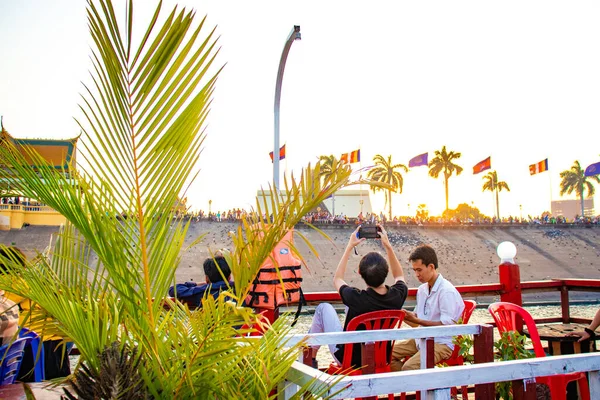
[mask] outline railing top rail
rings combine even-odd
[[[551,279],[553,280],[533,281],[525,281],[521,282],[521,289],[529,291],[533,291],[545,289],[558,290],[564,286],[573,290],[580,288],[600,289],[600,279]],[[455,286],[461,295],[488,293],[493,294],[503,291],[504,287],[499,283],[492,284],[464,285]],[[329,301],[333,302],[341,300],[338,292],[332,291],[324,292],[308,292],[304,294],[306,300],[310,302]],[[408,295],[410,297],[416,296],[417,288],[409,288]]]
[[[387,340],[400,340],[409,339],[430,338],[443,336],[474,335],[481,333],[482,327],[491,326],[486,324],[464,324],[456,325],[395,329],[387,329],[363,331],[302,334],[288,335],[285,340],[287,346],[293,346],[306,339],[308,345],[323,345],[349,343],[360,343]]]
[[[342,391],[332,398],[362,397],[373,396],[381,394],[407,392],[419,390],[431,390],[473,384],[480,384],[548,376],[574,372],[600,371],[600,353],[580,354],[478,364],[443,368],[427,369],[345,377],[335,381],[335,377],[327,374],[298,362],[294,363],[287,376],[288,380],[299,385],[305,384],[316,378],[322,385],[329,386],[329,394]]]
[[[567,286],[570,287],[581,287],[600,288],[600,279],[561,279],[562,283]]]

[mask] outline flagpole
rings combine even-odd
[[[362,212],[362,206],[363,202],[362,195],[362,172],[365,172],[363,171],[362,170],[362,158],[361,156],[360,162],[360,166],[361,174],[359,175],[359,179],[361,183],[359,185],[359,196],[360,212]],[[361,147],[359,145],[359,157],[361,152]]]
[[[550,198],[550,212],[552,215],[552,185],[551,174],[549,170],[548,173],[549,171],[548,177],[549,175],[549,180]]]
[[[288,171],[288,160],[287,153],[286,142],[284,142],[283,146],[286,150],[285,159],[285,165],[284,180],[285,182],[285,177],[288,176],[289,172]]]

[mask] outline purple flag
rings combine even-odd
[[[409,162],[409,167],[416,167],[426,165],[428,165],[428,154],[427,152],[412,158]]]
[[[584,172],[584,176],[594,176],[600,174],[600,162],[589,165]]]

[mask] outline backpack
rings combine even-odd
[[[301,262],[292,252],[288,244],[293,242],[293,228],[284,237],[275,247],[270,257],[266,259],[252,283],[254,284],[246,300],[246,306],[262,309],[275,309],[282,305],[286,306],[297,303],[298,307],[293,325],[296,321],[300,313],[302,305],[306,304],[301,287],[302,278],[301,267]],[[279,267],[279,274],[275,266],[273,260],[274,259]]]

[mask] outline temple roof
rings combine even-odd
[[[49,164],[58,169],[65,169],[68,173],[69,163],[75,163],[76,149],[77,141],[79,137],[61,140],[49,139],[18,139],[13,137],[1,126],[0,134],[1,139],[13,142],[16,148],[19,149],[24,156],[29,162],[31,166],[36,167],[25,149],[29,146],[36,150]]]

